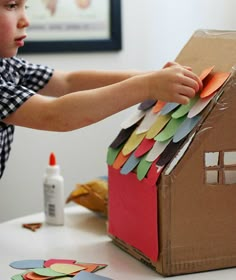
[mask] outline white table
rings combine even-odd
[[[65,209],[65,226],[51,226],[43,224],[42,228],[34,232],[22,227],[22,223],[44,222],[44,215],[41,213],[23,217],[9,221],[0,224],[0,280],[8,280],[14,275],[20,273],[20,271],[9,267],[9,263],[17,260],[30,259],[39,259],[62,258],[73,259],[83,262],[105,263],[109,266],[96,273],[117,280],[147,280],[162,279],[164,278],[114,245],[106,233],[106,220],[89,211],[86,209],[76,205]],[[186,280],[202,279],[211,280],[223,279],[232,280],[236,280],[236,269],[226,269],[216,271],[171,277],[171,279]]]

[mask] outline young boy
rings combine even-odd
[[[198,77],[187,68],[173,63],[168,63],[164,69],[147,73],[107,72],[83,71],[66,73],[50,69],[46,66],[31,64],[16,57],[18,48],[23,46],[27,28],[29,24],[25,11],[26,0],[0,0],[0,36],[1,40],[0,49],[0,177],[2,176],[9,153],[14,131],[14,125],[43,130],[54,131],[69,131],[83,127],[99,121],[122,110],[148,99],[158,99],[168,102],[177,102],[185,105],[202,86]]]

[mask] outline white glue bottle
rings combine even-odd
[[[46,169],[43,182],[44,192],[44,204],[45,222],[52,225],[63,225],[64,223],[64,204],[65,206],[64,199],[64,180],[62,176],[60,174],[60,169],[59,165],[56,164],[56,159],[54,153],[51,153],[49,159],[49,164]]]

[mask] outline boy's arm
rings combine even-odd
[[[59,71],[55,71],[52,77],[47,85],[43,89],[38,92],[41,94],[47,96],[51,96],[58,97],[72,92],[93,89],[106,86],[122,81],[138,74],[138,72],[131,71],[123,72],[99,71],[91,71],[87,71],[65,72]]]
[[[54,96],[58,95],[58,98],[51,98],[37,94],[24,103],[21,107],[4,120],[7,123],[27,127],[38,129],[54,131],[68,131],[83,127],[99,121],[109,116],[136,104],[148,99],[159,99],[168,102],[175,102],[185,104],[190,100],[201,87],[201,82],[194,73],[182,67],[176,66],[166,68],[162,70],[133,76],[122,81],[112,78],[107,81],[112,84],[102,87],[105,82],[101,83],[101,79],[93,79],[92,87],[98,88],[88,90],[84,89],[67,94],[72,89],[71,85],[77,88],[76,75],[68,85],[63,79],[59,84],[55,83],[57,76],[53,78],[44,89],[44,94],[50,95],[50,90]],[[58,91],[59,95],[54,93]]]

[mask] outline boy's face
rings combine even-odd
[[[25,6],[27,0],[0,0],[0,54],[0,58],[7,57],[11,57],[16,55],[18,48],[24,46],[24,40],[26,37],[26,29],[29,25],[29,22],[26,16],[25,11],[26,7]]]

